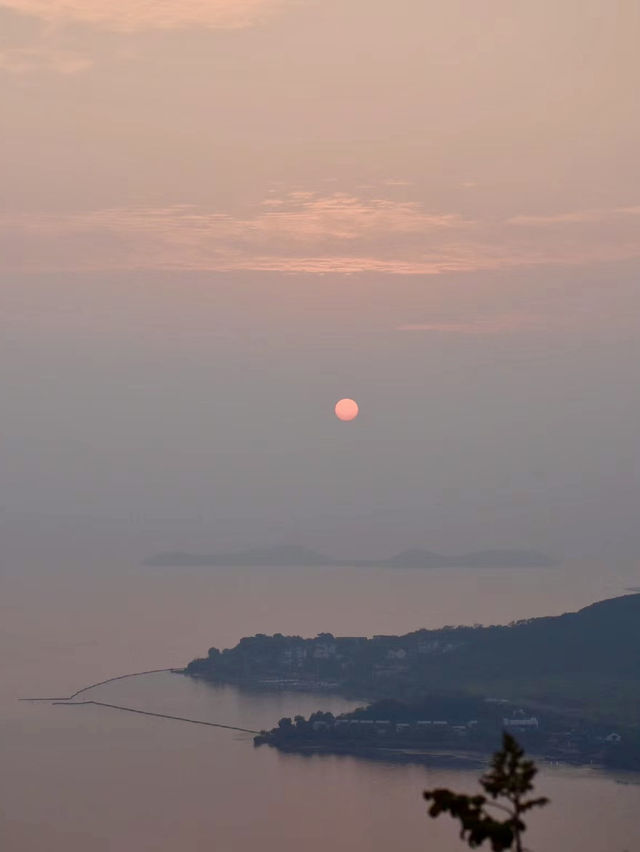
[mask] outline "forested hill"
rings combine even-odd
[[[312,639],[277,634],[271,637],[260,635],[241,640],[235,648],[220,652],[213,647],[205,659],[194,660],[187,668],[187,673],[219,680],[237,680],[257,684],[278,683],[333,688],[355,694],[412,698],[422,694],[454,691],[538,702],[623,719],[640,717],[640,593],[595,603],[577,612],[493,627],[448,627],[437,630],[421,630],[401,636],[337,637],[327,633]]]

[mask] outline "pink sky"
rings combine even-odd
[[[251,517],[266,530],[340,517],[348,534],[367,516],[374,530],[398,530],[398,544],[466,545],[575,546],[585,536],[593,542],[635,541],[637,382],[640,330],[640,111],[638,102],[640,6],[630,0],[394,0],[0,0],[0,77],[3,123],[0,146],[0,319],[5,409],[0,459],[9,501],[30,509],[189,516]],[[363,404],[353,428],[333,433],[333,404],[346,395]]]
[[[0,0],[0,67],[5,95],[2,171],[5,270],[187,269],[417,274],[530,265],[570,265],[633,258],[639,254],[640,196],[635,148],[639,122],[635,91],[640,65],[632,36],[639,18],[636,4],[596,2],[430,2],[407,0],[391,5],[331,0]]]

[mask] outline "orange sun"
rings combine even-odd
[[[342,421],[350,421],[355,419],[358,415],[359,411],[359,407],[355,400],[348,398],[343,398],[336,403],[335,408],[335,413],[338,419]]]

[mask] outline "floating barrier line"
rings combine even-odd
[[[71,701],[78,696],[91,689],[117,681],[128,678],[157,673],[177,671],[173,668],[162,668],[120,675],[83,687],[75,692],[71,695],[66,697],[40,698],[21,698],[17,700],[35,702],[39,701],[60,702],[64,702]]]
[[[75,698],[94,688],[124,679],[157,673],[177,671],[173,668],[162,668],[120,675],[83,687],[67,697],[38,698],[20,698],[19,701],[40,702],[48,702],[58,706],[79,706],[94,705],[126,712],[136,713],[142,715],[225,729],[251,734],[257,734],[257,731],[234,726],[149,711],[94,700],[74,701]]]
[[[53,704],[59,706],[65,706],[70,707],[92,705],[159,718],[231,730],[249,734],[258,734],[258,731],[229,725],[167,714],[149,711],[103,702],[91,700],[79,701],[54,700]]]

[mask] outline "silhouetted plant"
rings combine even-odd
[[[525,852],[521,838],[527,828],[521,816],[533,808],[545,806],[549,800],[545,797],[525,798],[533,789],[533,780],[538,771],[533,761],[525,758],[525,753],[512,736],[504,732],[502,749],[494,754],[489,771],[480,778],[480,784],[490,798],[482,794],[472,795],[459,794],[445,788],[424,791],[424,798],[431,803],[428,813],[433,818],[447,812],[461,824],[460,836],[474,849],[488,840],[493,851],[515,850],[515,852]],[[492,807],[506,813],[505,819],[500,820],[490,811]]]

